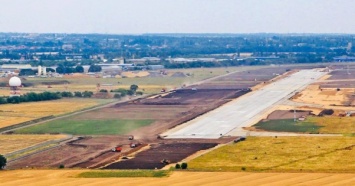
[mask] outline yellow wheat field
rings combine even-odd
[[[29,147],[46,141],[64,138],[67,135],[0,135],[0,154],[5,154],[9,153]]]
[[[97,105],[103,102],[102,100],[92,99],[79,99],[73,98],[71,99],[63,99],[51,101],[35,102],[15,104],[10,104],[0,105],[0,128],[3,127],[9,126],[23,122],[28,121],[35,119],[52,115],[56,116],[72,112]]]
[[[278,185],[282,186],[287,185],[322,185],[326,184],[337,185],[355,185],[354,174],[319,173],[258,173],[236,172],[173,172],[169,177],[157,178],[76,178],[76,175],[87,170],[14,170],[12,171],[2,171],[0,175],[1,185],[11,186],[24,185],[48,186],[49,185],[63,185],[68,186],[75,185],[148,185],[152,186],[171,185],[179,185],[183,186],[190,185],[239,185]]]
[[[355,137],[300,137],[248,137],[245,141],[238,143],[230,144],[217,149],[201,156],[189,162],[189,167],[194,170],[209,171],[259,171],[304,172],[342,172],[355,173]]]

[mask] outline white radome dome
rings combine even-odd
[[[17,87],[21,86],[21,81],[19,77],[12,77],[11,79],[10,77],[9,84],[9,85],[13,87]]]

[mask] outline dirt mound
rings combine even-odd
[[[137,77],[145,77],[150,75],[150,73],[146,71],[137,71],[139,72],[131,71],[126,71],[128,72],[123,72],[121,73],[121,77],[126,77],[130,78]]]
[[[295,113],[296,115],[296,118],[305,117],[309,115],[311,115],[311,111],[296,110],[296,113],[292,110],[277,110],[273,112],[266,118],[269,120],[286,119],[293,119]]]
[[[176,72],[172,74],[171,77],[187,77],[187,75],[182,72]]]

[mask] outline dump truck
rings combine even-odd
[[[110,150],[113,152],[121,152],[122,150],[122,146],[118,145],[120,146],[116,146],[116,147]]]

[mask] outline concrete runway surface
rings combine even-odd
[[[234,130],[238,130],[251,125],[255,123],[251,123],[258,115],[262,114],[265,110],[269,109],[279,102],[288,98],[294,95],[294,93],[301,90],[327,73],[316,69],[312,69],[310,70],[301,70],[287,77],[266,86],[261,89],[254,91],[236,99],[214,110],[183,124],[163,134],[167,138],[209,138],[211,139],[218,138]]]

